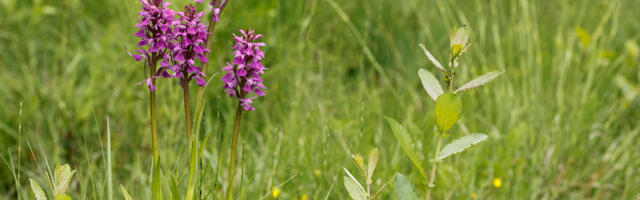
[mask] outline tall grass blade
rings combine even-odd
[[[153,178],[152,185],[152,199],[155,200],[161,200],[163,199],[161,179],[160,180],[161,169],[159,165],[160,160],[159,158],[153,169],[153,175],[152,180]]]
[[[111,142],[110,123],[110,119],[107,115],[107,153],[106,151],[107,157],[107,185],[108,183],[107,191],[108,199],[111,200],[113,199],[113,185],[112,172],[111,153]]]
[[[120,189],[123,196],[125,200],[132,200],[131,196],[129,194],[125,188],[123,187],[125,186],[120,185]]]

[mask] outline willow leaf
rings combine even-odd
[[[414,165],[418,170],[424,179],[424,180],[428,180],[426,175],[421,161],[418,157],[416,152],[413,147],[410,136],[408,134],[405,128],[401,126],[398,122],[391,118],[385,116],[385,118],[389,124],[396,139],[400,144],[401,147],[410,159]]]
[[[459,88],[453,93],[457,93],[461,92],[477,87],[481,86],[491,81],[496,78],[500,75],[506,71],[503,70],[501,71],[497,71],[489,72],[477,78],[466,83]]]
[[[416,194],[414,186],[411,183],[404,175],[398,173],[395,179],[395,187],[396,195],[398,200],[418,200],[417,194]]]
[[[440,153],[438,159],[441,160],[449,156],[454,154],[459,153],[472,146],[483,141],[487,140],[488,136],[484,134],[476,133],[475,134],[471,134],[455,140],[450,143],[446,145]]]
[[[446,72],[445,68],[441,65],[439,61],[427,50],[423,44],[419,44],[419,45],[422,49],[429,60],[439,69],[444,72]]]
[[[428,71],[423,69],[419,69],[418,74],[422,84],[425,90],[434,101],[436,101],[439,95],[440,96],[443,92],[443,90],[438,81],[434,75]]]

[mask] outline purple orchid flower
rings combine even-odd
[[[196,64],[196,59],[204,63],[208,62],[206,55],[204,54],[210,50],[206,48],[205,43],[207,36],[207,27],[201,23],[201,19],[205,12],[200,12],[196,13],[196,8],[192,5],[187,5],[185,8],[185,12],[179,12],[176,14],[180,16],[180,24],[175,25],[175,38],[179,42],[172,50],[174,65],[171,70],[176,73],[172,76],[182,79],[186,73],[188,76],[188,80],[196,79],[196,84],[203,86],[207,83],[204,79],[205,75]]]
[[[247,94],[254,93],[258,96],[263,96],[266,94],[261,90],[266,89],[260,76],[262,75],[267,68],[262,65],[261,61],[264,57],[264,54],[260,48],[266,45],[261,42],[254,42],[262,37],[262,34],[257,34],[252,30],[240,30],[241,35],[239,36],[234,35],[234,39],[237,43],[233,46],[234,52],[234,57],[232,64],[227,62],[225,67],[221,69],[227,72],[221,79],[224,83],[225,92],[231,97],[237,97],[243,107],[247,111],[254,110],[256,109],[250,105],[255,97],[247,97]]]
[[[165,70],[170,69],[171,66],[168,61],[170,58],[166,51],[175,47],[173,27],[177,22],[174,18],[176,12],[166,7],[170,6],[170,2],[166,2],[162,0],[140,0],[142,7],[142,11],[139,12],[138,23],[134,26],[139,29],[134,35],[140,39],[137,45],[140,48],[134,52],[136,53],[128,53],[137,61],[143,61],[147,67],[155,66],[157,61],[162,60],[157,71],[152,73],[167,77],[171,75]],[[152,85],[151,79],[159,77],[155,76],[151,76],[144,81],[151,91],[157,89]]]

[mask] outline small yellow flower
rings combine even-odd
[[[308,198],[306,194],[304,194],[301,196],[301,200],[308,200]]]
[[[272,191],[272,197],[275,198],[276,198],[280,195],[281,191],[276,187],[274,187]]]
[[[472,193],[471,196],[472,199],[476,199],[477,198],[477,194],[476,193]]]
[[[314,171],[314,175],[317,177],[319,177],[321,175],[321,171],[319,169],[315,169]]]
[[[502,184],[501,183],[501,179],[499,178],[494,178],[493,182],[493,186],[496,188],[500,188]]]

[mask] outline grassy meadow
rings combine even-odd
[[[465,23],[471,32],[471,46],[459,60],[458,85],[490,71],[503,70],[507,71],[489,84],[462,94],[462,116],[445,141],[475,132],[488,134],[488,140],[440,164],[432,197],[438,199],[640,199],[640,20],[640,0],[591,1],[475,0],[438,1],[434,0],[230,0],[214,33],[207,76],[213,78],[205,90],[205,106],[201,139],[206,138],[197,179],[201,199],[222,199],[227,179],[228,159],[237,101],[225,96],[220,79],[224,62],[232,59],[233,33],[242,28],[252,28],[263,35],[266,95],[255,100],[256,111],[244,112],[239,139],[238,167],[234,191],[238,199],[350,199],[343,182],[344,170],[357,171],[351,154],[365,154],[377,147],[381,155],[372,185],[375,190],[390,182],[381,192],[378,199],[396,199],[393,178],[397,172],[406,175],[422,197],[426,186],[393,135],[384,117],[394,118],[406,126],[420,158],[429,160],[435,145],[434,104],[420,83],[417,71],[424,68],[441,77],[417,44],[423,43],[441,62],[448,59],[450,30]],[[122,199],[120,184],[136,199],[150,199],[152,151],[150,138],[148,88],[135,85],[145,78],[145,67],[128,56],[124,48],[136,49],[135,25],[140,3],[135,0],[0,0],[0,199],[34,199],[29,182],[30,177],[44,185],[47,174],[58,164],[68,163],[76,172],[66,193],[73,199],[108,199],[111,192],[114,199]],[[189,143],[184,131],[182,93],[178,80],[162,79],[158,81],[158,125],[160,162],[165,198],[171,197],[170,188],[186,189],[189,161]],[[171,8],[180,10],[188,0],[172,0]]]

